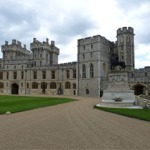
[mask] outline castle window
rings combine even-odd
[[[83,54],[83,59],[85,59],[85,54]]]
[[[56,83],[55,82],[51,82],[50,85],[50,89],[56,89]]]
[[[33,79],[37,79],[37,71],[33,71]]]
[[[55,70],[52,70],[51,73],[51,79],[55,79]]]
[[[17,71],[13,72],[13,78],[16,79],[17,79],[17,72],[15,72]]]
[[[91,49],[93,49],[93,44],[91,44]]]
[[[32,84],[32,89],[38,89],[38,83],[34,82]]]
[[[42,66],[42,61],[40,61],[40,66]]]
[[[66,82],[65,85],[65,89],[70,89],[71,87],[70,82]]]
[[[73,78],[76,78],[76,71],[77,70],[73,69]]]
[[[70,70],[66,70],[66,77],[67,79],[70,78]]]
[[[9,72],[6,73],[6,78],[9,79]]]
[[[24,73],[25,72],[21,71],[21,79],[24,79]]]
[[[36,66],[36,61],[34,61],[34,66]]]
[[[83,47],[83,50],[85,50],[85,44]]]
[[[73,89],[76,89],[76,85],[77,84],[73,83]]]
[[[14,66],[14,69],[16,69],[16,66]]]
[[[4,87],[3,83],[1,81],[0,83],[0,89],[3,89]]]
[[[0,72],[0,79],[3,79],[3,72]]]
[[[93,64],[90,64],[90,78],[94,78],[94,68]]]
[[[42,58],[42,54],[40,54],[40,58]]]
[[[23,82],[21,82],[21,87],[23,87]]]
[[[86,78],[86,68],[85,64],[83,64],[82,69],[82,78]]]
[[[121,57],[123,61],[124,59],[124,58],[122,54]]]
[[[27,83],[27,88],[29,88],[29,83]]]
[[[92,51],[90,54],[90,55],[92,59],[93,54]]]
[[[42,71],[42,75],[43,79],[46,79],[46,71]]]

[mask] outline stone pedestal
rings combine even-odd
[[[127,72],[123,71],[113,71],[108,74],[109,79],[109,83],[107,89],[103,91],[103,95],[102,97],[101,104],[102,106],[111,107],[130,107],[135,105],[135,98],[134,91],[132,90],[130,90],[128,83],[128,76]]]

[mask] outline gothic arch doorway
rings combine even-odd
[[[145,86],[140,84],[137,84],[133,86],[134,92],[135,95],[139,95],[144,93],[144,90]]]
[[[11,90],[11,94],[18,94],[19,92],[19,88],[18,84],[14,83],[13,85],[12,83]]]

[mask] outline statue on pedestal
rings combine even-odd
[[[111,61],[110,59],[111,63],[111,70],[115,70],[116,65],[117,66],[121,66],[122,67],[120,68],[125,70],[126,66],[124,61],[119,61],[119,59],[117,54],[113,53],[111,56]]]

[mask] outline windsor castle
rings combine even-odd
[[[0,94],[18,94],[23,95],[27,94],[36,95],[40,94],[55,95],[69,95],[92,96],[100,96],[106,88],[108,83],[108,74],[111,69],[111,58],[113,54],[117,54],[119,61],[123,61],[127,67],[125,69],[128,73],[128,82],[130,87],[136,95],[143,94],[150,95],[150,67],[146,67],[141,69],[134,69],[134,29],[131,27],[125,27],[117,29],[117,40],[114,42],[110,41],[101,35],[97,35],[92,37],[87,37],[83,39],[79,39],[77,42],[77,62],[61,63],[60,65],[58,62],[58,57],[60,52],[59,48],[55,45],[55,41],[50,41],[47,38],[46,41],[40,42],[35,37],[30,45],[30,50],[27,50],[26,45],[22,46],[21,42],[16,40],[12,40],[12,44],[5,41],[5,44],[1,46],[1,50],[4,57],[0,59]]]

